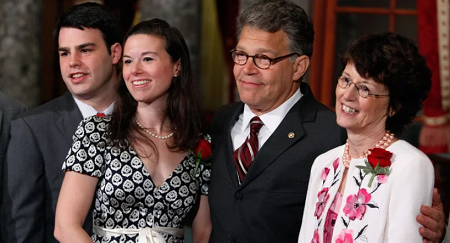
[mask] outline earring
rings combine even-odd
[[[174,77],[177,78],[178,76],[179,75],[175,74]]]
[[[395,113],[393,112],[395,111],[391,110],[388,115],[389,117],[393,117]]]

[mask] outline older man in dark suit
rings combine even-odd
[[[313,162],[318,155],[345,142],[345,132],[336,123],[335,113],[316,101],[308,85],[301,80],[309,65],[312,52],[314,33],[312,25],[303,9],[288,0],[266,0],[253,5],[239,16],[237,25],[239,40],[237,45],[231,53],[235,64],[233,70],[241,102],[224,106],[216,114],[211,127],[211,132],[214,150],[209,198],[213,228],[209,242],[297,242],[302,217],[310,171]]]
[[[55,36],[58,42],[59,61],[62,77],[68,88],[69,92],[58,98],[48,103],[22,114],[19,118],[12,122],[11,129],[11,140],[8,148],[5,169],[5,179],[2,209],[2,222],[7,226],[2,229],[5,242],[57,242],[53,235],[56,205],[64,175],[61,170],[64,159],[72,143],[72,137],[79,123],[83,118],[94,115],[99,112],[108,113],[112,112],[116,85],[118,81],[117,65],[120,59],[121,51],[119,28],[113,13],[104,6],[92,3],[87,3],[72,7],[59,18],[55,30]],[[85,228],[88,232],[92,232],[92,220],[89,216],[85,223]]]

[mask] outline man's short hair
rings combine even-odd
[[[58,44],[60,29],[65,27],[81,29],[88,28],[97,29],[102,32],[102,36],[104,40],[109,53],[111,54],[110,47],[116,43],[121,43],[121,37],[119,25],[116,17],[112,11],[106,7],[97,3],[89,2],[77,5],[70,8],[59,17],[54,30],[54,36]]]
[[[312,22],[311,24],[306,13],[301,7],[288,0],[263,0],[253,5],[242,13],[237,20],[237,34],[239,38],[244,26],[252,27],[272,33],[282,30],[287,34],[289,41],[289,48],[290,52],[294,52],[311,57],[313,49],[314,33]]]

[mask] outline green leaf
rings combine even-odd
[[[377,174],[372,174],[368,184],[368,187],[372,187],[371,186],[376,175]]]

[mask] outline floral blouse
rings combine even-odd
[[[352,159],[347,174],[345,189],[335,222],[331,242],[336,243],[368,242],[372,243],[401,242],[423,242],[419,232],[420,225],[416,221],[416,216],[420,214],[420,206],[425,205],[431,205],[434,182],[434,170],[431,162],[426,155],[405,141],[399,140],[386,149],[393,153],[389,175],[375,175],[372,182],[370,183],[372,175],[356,166],[366,166],[366,159]],[[326,218],[340,187],[343,174],[345,168],[342,163],[342,156],[344,152],[344,146],[340,146],[321,155],[316,159],[312,167],[301,228],[298,242],[324,243],[324,233],[327,227]]]

